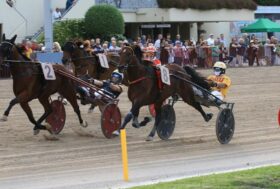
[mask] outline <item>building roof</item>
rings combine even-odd
[[[211,0],[209,1],[201,0],[157,0],[160,9],[161,8],[171,8],[186,9],[190,8],[191,9],[205,10],[222,9],[243,9],[256,10],[257,8],[257,4],[252,0]]]

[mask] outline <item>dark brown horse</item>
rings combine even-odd
[[[108,69],[104,68],[101,67],[98,56],[97,54],[87,52],[84,48],[83,43],[82,41],[68,41],[63,47],[63,56],[62,60],[64,64],[71,62],[74,64],[75,70],[75,75],[78,76],[82,76],[87,74],[92,77],[96,79],[103,80],[109,79],[111,75],[114,70],[117,69],[119,62],[119,55],[115,53],[110,53],[106,54],[107,59],[108,61],[109,67]]]
[[[156,127],[160,120],[161,112],[161,107],[164,100],[173,95],[177,94],[182,97],[183,101],[187,103],[192,106],[201,113],[205,121],[209,121],[212,117],[212,114],[206,114],[201,107],[200,103],[196,102],[192,85],[178,78],[177,76],[187,80],[192,81],[198,84],[204,88],[209,89],[209,85],[203,77],[199,77],[195,71],[192,72],[193,77],[187,74],[186,69],[183,68],[174,64],[169,64],[165,66],[169,69],[170,75],[171,85],[164,85],[163,89],[160,90],[157,84],[157,79],[155,75],[155,69],[150,66],[150,63],[142,60],[142,52],[139,46],[135,45],[137,46],[125,47],[123,48],[120,54],[120,65],[128,68],[126,70],[128,79],[131,83],[128,88],[128,98],[132,103],[132,107],[130,111],[126,116],[122,124],[120,129],[124,129],[127,124],[133,119],[133,126],[138,128],[139,127],[144,126],[146,122],[144,121],[139,124],[138,120],[139,110],[142,106],[153,104],[155,104],[156,116],[154,126],[147,139],[148,140],[152,140],[153,136],[155,135]]]
[[[11,40],[6,39],[4,34],[3,36],[3,41],[0,46],[0,66],[5,62],[9,64],[12,76],[13,76],[13,90],[16,97],[11,101],[9,106],[5,112],[3,116],[8,116],[11,109],[14,105],[19,103],[27,115],[30,122],[34,124],[34,134],[38,134],[40,130],[44,130],[46,129],[51,130],[44,125],[42,123],[52,111],[52,108],[50,104],[49,99],[51,95],[57,92],[69,101],[78,116],[81,126],[85,126],[88,124],[84,122],[81,116],[75,93],[73,82],[67,78],[56,73],[56,80],[46,81],[43,76],[42,69],[40,65],[33,62],[22,53],[20,48],[14,44],[16,37],[15,35]],[[37,121],[34,119],[32,111],[28,103],[32,100],[38,98],[39,102],[43,105],[44,109],[44,113]],[[68,72],[62,65],[53,65],[54,70],[60,70]]]

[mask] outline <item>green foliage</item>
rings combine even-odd
[[[57,22],[54,24],[54,41],[56,41],[60,43],[61,44],[63,44],[68,41],[74,39],[83,38],[87,37],[87,35],[85,31],[85,27],[84,20],[67,20],[63,21]]]
[[[245,9],[256,10],[257,6],[255,2],[252,0],[157,0],[158,4],[160,8],[172,8],[185,9],[189,8],[203,10],[222,9],[222,8],[231,9]]]
[[[116,8],[110,5],[95,5],[97,6],[93,6],[86,12],[85,17],[85,26],[87,34],[91,37],[99,37],[108,41],[111,36],[120,35],[124,34],[124,20],[122,15],[120,11]]]
[[[254,0],[258,5],[269,6],[280,6],[280,0]]]
[[[236,172],[223,174],[216,174],[207,176],[197,177],[166,183],[161,183],[153,185],[147,186],[143,186],[132,188],[135,189],[187,189],[200,188],[215,189],[219,188],[226,189],[258,189],[256,188],[275,189],[280,188],[280,166],[273,166],[271,167],[267,167],[250,170]]]

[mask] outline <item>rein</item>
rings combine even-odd
[[[86,57],[72,58],[71,59],[72,61],[83,60],[92,59],[96,57],[94,56],[84,56]],[[108,63],[116,67],[120,64],[119,63],[115,61],[111,60],[109,61],[108,62]]]

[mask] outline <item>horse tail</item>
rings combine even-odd
[[[202,76],[196,71],[192,68],[188,66],[184,66],[184,69],[187,73],[188,74],[191,76],[191,81],[205,89],[210,90],[210,86],[208,82],[207,82],[205,77]]]

